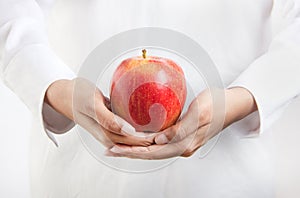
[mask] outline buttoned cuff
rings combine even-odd
[[[33,44],[24,47],[13,57],[3,73],[3,78],[6,85],[15,92],[31,111],[34,116],[38,116],[40,121],[44,124],[44,128],[46,133],[57,146],[57,143],[51,132],[60,133],[70,130],[75,125],[74,122],[57,112],[48,105],[44,103],[45,92],[50,85],[57,80],[64,79],[72,79],[76,77],[74,73],[54,54],[48,46],[40,44]]]

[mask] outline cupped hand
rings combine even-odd
[[[46,92],[45,101],[57,111],[69,118],[92,134],[95,138],[107,147],[110,148],[116,144],[132,145],[139,146],[148,146],[152,144],[154,140],[154,135],[144,135],[141,133],[136,132],[134,128],[124,120],[111,112],[109,99],[105,97],[99,89],[92,83],[85,79],[79,78],[71,80],[59,80],[50,85]]]
[[[249,91],[244,88],[238,87],[225,90],[214,89],[216,90],[206,90],[199,94],[192,102],[183,118],[174,125],[159,133],[155,138],[155,144],[146,147],[142,146],[116,145],[107,151],[107,156],[124,157],[146,159],[164,159],[179,156],[188,157],[194,154],[196,150],[203,146],[206,142],[232,123],[245,117],[257,109],[254,98]]]

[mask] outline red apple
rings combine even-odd
[[[113,75],[110,93],[112,111],[127,121],[138,131],[143,131],[158,132],[172,125],[176,122],[180,115],[186,99],[186,83],[183,71],[174,61],[166,58],[152,56],[146,57],[146,50],[143,50],[143,56],[129,58],[123,61],[118,67]]]

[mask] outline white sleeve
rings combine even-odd
[[[267,52],[252,63],[229,87],[243,87],[249,90],[255,98],[258,108],[258,112],[255,113],[239,123],[239,127],[248,128],[250,133],[258,133],[263,131],[269,127],[279,116],[289,102],[300,94],[300,2],[295,0],[277,0],[279,1],[274,1],[272,19],[273,20],[272,24],[273,38]]]
[[[4,82],[26,105],[32,112],[34,116],[38,116],[46,131],[49,137],[54,140],[48,130],[57,133],[61,133],[68,130],[74,126],[74,123],[44,104],[44,98],[45,92],[51,83],[59,79],[71,79],[75,77],[74,73],[55,55],[49,46],[48,42],[43,13],[36,1],[32,0],[0,0],[0,77]]]

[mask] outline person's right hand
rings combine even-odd
[[[45,97],[45,101],[50,105],[58,112],[64,115],[78,124],[92,134],[96,139],[109,148],[116,144],[120,144],[140,146],[150,146],[154,141],[154,136],[144,135],[139,132],[135,132],[134,128],[124,120],[111,112],[109,99],[105,97],[97,87],[87,80],[81,78],[77,78],[72,80],[58,80],[51,84],[47,90]]]

